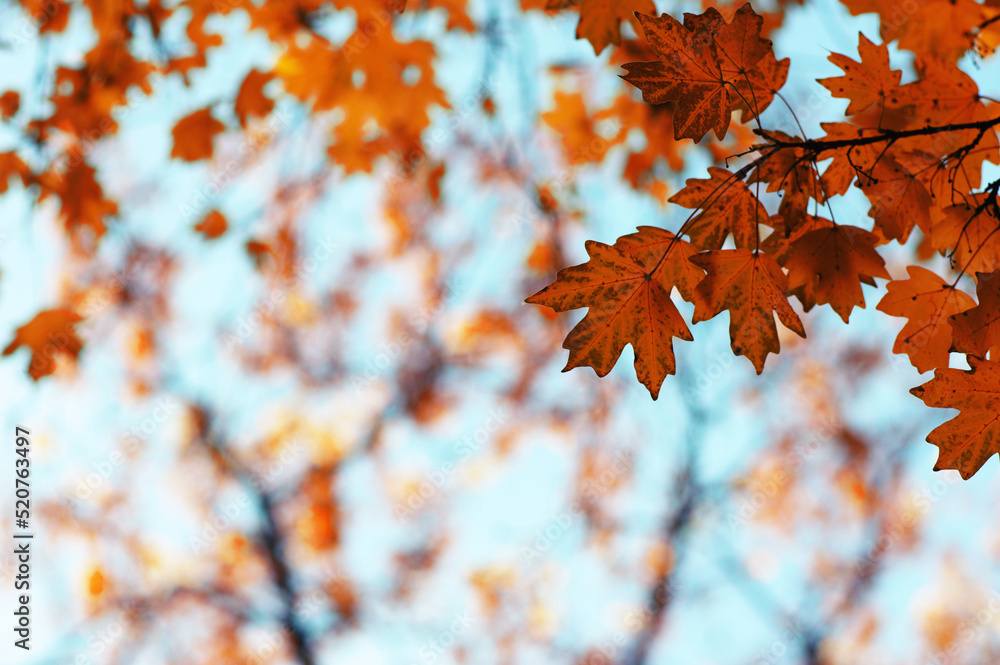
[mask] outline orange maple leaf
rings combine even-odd
[[[660,157],[664,158],[670,171],[677,172],[683,170],[684,162],[682,153],[688,144],[674,139],[673,132],[673,110],[666,105],[656,106],[637,101],[627,94],[620,94],[609,108],[601,110],[595,114],[595,119],[615,118],[623,128],[641,128],[646,138],[645,144],[640,151],[629,152],[624,168],[623,175],[635,189],[643,188],[655,195],[660,182],[656,178],[655,167]],[[620,133],[621,141],[628,135],[627,130]]]
[[[947,319],[950,315],[967,310],[975,305],[975,301],[966,293],[946,283],[937,274],[918,266],[907,266],[908,280],[893,280],[887,284],[887,293],[875,308],[887,314],[908,319],[894,342],[893,353],[907,353],[913,366],[921,373],[937,367],[947,367],[952,343],[952,326]]]
[[[793,244],[793,253],[785,265],[788,272],[789,286],[802,302],[805,311],[809,311],[815,304],[830,304],[846,324],[854,307],[866,307],[861,282],[874,286],[873,277],[890,279],[890,274],[886,271],[884,261],[875,250],[877,236],[857,226],[832,225],[806,233]]]
[[[939,447],[939,455],[934,470],[957,469],[964,479],[971,478],[995,453],[1000,452],[1000,392],[996,389],[1000,384],[1000,363],[968,356],[970,370],[937,368],[933,379],[909,391],[930,407],[960,409],[960,414],[934,429],[926,438],[928,442]]]
[[[658,227],[639,226],[637,232],[620,237],[615,245],[645,265],[657,265],[656,274],[663,284],[672,284],[684,300],[693,302],[695,290],[704,276],[704,272],[688,260],[699,251],[693,245],[680,239],[669,231]],[[668,248],[670,252],[668,259],[661,260]]]
[[[341,102],[339,98],[343,89],[350,85],[350,72],[345,65],[343,55],[319,40],[312,40],[304,46],[292,45],[281,54],[273,70],[281,79],[285,91],[303,102],[310,102],[313,111],[324,111],[332,109]]]
[[[38,29],[39,35],[48,32],[62,32],[68,24],[70,9],[69,5],[62,0],[20,0],[20,3],[31,16]]]
[[[767,223],[770,215],[744,182],[725,169],[716,167],[709,167],[708,172],[710,177],[706,179],[688,179],[684,188],[671,197],[669,201],[686,208],[703,210],[685,228],[693,245],[700,249],[711,250],[721,249],[727,237],[732,234],[737,247],[744,248],[756,247],[759,223]]]
[[[174,144],[171,153],[171,157],[191,162],[213,157],[213,137],[225,130],[225,125],[213,117],[210,108],[204,108],[185,117],[176,124],[172,131]]]
[[[887,98],[898,93],[901,71],[891,70],[887,45],[876,45],[859,32],[859,63],[843,55],[835,53],[828,56],[829,61],[845,71],[843,76],[816,80],[828,89],[834,97],[850,99],[849,105],[846,110],[846,115],[855,115],[876,104],[884,108]]]
[[[832,226],[833,222],[822,217],[806,214],[791,223],[784,219],[782,213],[771,217],[770,225],[774,228],[772,233],[761,242],[760,248],[764,253],[773,258],[779,265],[784,266],[792,256],[794,244],[807,233]]]
[[[225,233],[228,227],[226,217],[216,210],[211,210],[193,229],[201,233],[208,239],[216,239]]]
[[[785,326],[802,337],[807,337],[801,321],[788,302],[788,279],[773,259],[761,253],[743,249],[711,251],[693,256],[690,261],[706,270],[706,275],[695,291],[693,323],[710,319],[728,309],[730,313],[730,333],[732,350],[737,355],[744,355],[751,361],[757,373],[761,374],[768,353],[779,353],[780,347],[774,313]]]
[[[623,20],[630,20],[638,33],[639,27],[635,19],[635,14],[653,14],[656,10],[655,4],[650,0],[548,0],[546,10],[559,10],[578,6],[580,18],[576,31],[576,39],[588,39],[594,49],[595,55],[599,55],[609,44],[617,45],[621,43],[620,26]]]
[[[731,23],[727,25],[721,13],[707,11],[700,15],[685,14],[685,26],[712,37],[715,41],[724,79],[731,84],[735,93],[731,97],[734,110],[742,110],[741,122],[745,123],[762,112],[769,106],[777,92],[785,83],[790,62],[788,58],[778,61],[774,55],[770,41],[761,37],[763,30],[763,17],[756,15],[748,3],[733,12],[727,7],[727,15],[731,16]]]
[[[952,351],[969,354],[983,359],[991,348],[1000,346],[1000,269],[991,273],[976,273],[978,305],[948,317],[952,330]]]
[[[20,96],[18,92],[14,91],[5,91],[0,97],[0,117],[7,120],[16,114],[20,106]]]
[[[332,128],[333,139],[327,154],[348,172],[371,171],[377,158],[391,152],[408,155],[419,149],[421,133],[430,123],[429,106],[450,107],[444,91],[435,84],[433,60],[435,55],[434,44],[425,40],[397,41],[391,30],[379,30],[369,36],[360,30],[338,50],[317,38],[303,47],[291,45],[279,59],[274,70],[281,79],[286,91],[304,102],[310,102],[315,112],[341,108],[344,118]]]
[[[614,366],[625,346],[630,343],[634,349],[636,374],[655,400],[666,375],[676,372],[672,337],[692,342],[693,337],[669,295],[674,285],[687,290],[690,286],[688,258],[694,250],[686,243],[661,229],[642,227],[634,234],[620,238],[614,246],[594,241],[586,242],[589,262],[560,270],[554,282],[528,298],[526,302],[550,307],[559,312],[588,306],[588,313],[569,333],[562,346],[571,352],[564,371],[581,366],[591,366],[599,376],[606,376]]]
[[[53,309],[40,312],[28,323],[18,328],[13,339],[3,351],[4,356],[12,354],[23,345],[31,348],[32,356],[28,370],[29,375],[37,382],[41,377],[54,373],[56,366],[54,358],[55,353],[65,353],[75,359],[82,349],[83,343],[76,334],[75,325],[83,319],[73,311],[62,309]]]
[[[27,165],[14,151],[0,153],[0,194],[5,193],[9,187],[9,179],[14,176],[18,176],[23,185],[27,185],[31,178],[31,171]]]
[[[733,108],[742,111],[739,122],[746,124],[755,116],[759,116],[771,103],[786,81],[790,64],[790,58],[777,59],[770,49],[750,70],[735,79],[734,86],[737,93]]]
[[[234,111],[239,120],[241,127],[246,128],[248,116],[261,117],[266,116],[274,109],[275,101],[263,94],[265,85],[275,78],[275,74],[271,72],[262,72],[254,68],[246,76],[238,92],[234,105]]]
[[[998,220],[992,205],[984,205],[983,195],[969,196],[969,203],[950,206],[944,209],[940,218],[933,226],[929,235],[934,247],[938,249],[952,248],[952,265],[967,274],[983,272],[988,273],[1000,268],[1000,236],[997,232]]]
[[[675,138],[691,138],[697,142],[711,129],[719,139],[725,138],[734,104],[729,90],[771,50],[771,41],[759,37],[763,19],[746,3],[734,15],[732,22],[727,24],[717,9],[710,8],[700,15],[685,14],[685,25],[666,14],[656,17],[637,15],[646,39],[658,57],[658,61],[625,63],[623,67],[629,72],[621,78],[642,90],[644,100],[654,105],[672,101],[677,103],[674,119]]]
[[[934,207],[933,202],[923,183],[919,181],[916,175],[892,156],[886,155],[877,161],[870,172],[859,175],[857,185],[866,196],[871,204],[868,215],[874,219],[874,229],[885,238],[897,240],[901,243],[905,243],[915,225],[925,231],[930,230],[930,210]]]
[[[619,131],[618,136],[606,139],[597,133],[594,118],[588,113],[581,94],[556,91],[554,95],[554,109],[540,115],[541,119],[560,135],[567,161],[574,165],[589,162],[599,162],[603,160],[609,148],[624,139],[625,132]]]
[[[54,109],[51,117],[37,121],[40,133],[45,134],[51,127],[91,139],[113,133],[118,130],[113,112],[115,108],[128,103],[128,94],[133,87],[137,87],[148,95],[153,89],[150,77],[156,69],[153,64],[136,59],[120,39],[98,41],[97,45],[84,56],[84,65],[79,68],[59,67],[56,71],[56,92],[51,98]]]
[[[53,194],[61,200],[60,216],[67,230],[72,231],[87,229],[98,239],[102,237],[106,229],[105,218],[119,213],[117,203],[106,198],[102,187],[96,177],[96,170],[88,164],[84,162],[61,173],[49,171],[39,176],[38,181],[41,186],[41,200]]]
[[[313,15],[320,10],[323,4],[323,0],[286,0],[282,2],[246,3],[252,29],[264,29],[271,41],[277,43],[294,41],[297,36],[308,34],[314,27],[315,20]],[[368,15],[359,13],[359,18]]]
[[[985,20],[987,8],[973,0],[925,0],[903,10],[899,3],[894,0],[842,0],[852,15],[870,12],[880,13],[880,35],[885,43],[898,39],[900,48],[916,52],[935,53],[952,60],[957,60],[974,45],[975,29]]]

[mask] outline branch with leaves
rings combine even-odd
[[[920,41],[915,63],[916,80],[901,85],[902,72],[891,68],[888,47],[860,36],[858,61],[834,52],[829,58],[844,75],[817,80],[835,97],[849,100],[844,121],[822,123],[823,137],[794,136],[766,127],[761,115],[781,94],[790,60],[775,58],[771,41],[762,37],[763,19],[746,3],[727,19],[715,8],[682,17],[636,15],[655,61],[625,63],[623,79],[641,90],[647,104],[671,104],[674,138],[699,142],[710,132],[725,139],[734,110],[762,141],[734,158],[758,155],[736,171],[711,166],[708,179],[691,179],[669,202],[693,210],[676,232],[645,226],[610,245],[588,241],[589,262],[560,271],[554,282],[526,300],[559,311],[588,307],[588,313],[563,343],[570,353],[566,369],[589,365],[602,377],[612,369],[626,344],[633,346],[636,374],[655,400],[666,375],[675,373],[673,338],[692,342],[693,334],[671,298],[674,290],[693,306],[692,325],[729,312],[732,352],[747,357],[760,375],[768,355],[781,351],[775,315],[785,328],[805,338],[805,326],[788,299],[795,297],[805,312],[827,304],[847,323],[854,308],[866,306],[862,285],[876,286],[875,278],[889,280],[879,311],[909,319],[894,345],[921,373],[935,368],[935,378],[912,392],[930,406],[959,408],[963,414],[933,431],[927,439],[941,449],[936,469],[955,468],[968,479],[1000,448],[1000,420],[995,415],[1000,379],[998,314],[1000,278],[1000,180],[982,184],[986,163],[1000,164],[999,112],[957,65],[957,54],[937,52],[933,41]],[[909,279],[893,280],[878,249],[890,242],[904,244],[919,229],[918,259],[938,253],[950,259],[955,275],[948,280],[919,265],[909,267]],[[836,222],[834,199],[847,193],[854,184],[869,202],[870,229]],[[963,275],[975,276],[979,304],[958,287]],[[968,355],[968,371],[947,368],[951,351]],[[775,211],[768,210],[768,194],[781,196]],[[993,23],[983,20],[977,38]]]

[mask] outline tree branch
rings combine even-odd
[[[757,151],[767,148],[794,148],[817,153],[829,150],[846,147],[854,147],[873,144],[885,141],[894,141],[907,138],[974,129],[982,131],[1000,125],[1000,117],[985,120],[936,126],[930,126],[909,130],[880,130],[877,134],[850,139],[827,140],[817,139],[805,139],[801,141],[786,141],[769,135],[766,131],[759,129],[751,130],[756,134],[766,139],[769,143],[764,146],[756,146]]]

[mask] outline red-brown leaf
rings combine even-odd
[[[694,256],[691,261],[706,270],[707,274],[695,291],[693,323],[710,319],[728,309],[730,313],[730,334],[733,353],[748,357],[759,375],[762,371],[767,355],[781,351],[774,316],[775,312],[784,326],[804,338],[806,335],[801,321],[788,302],[788,281],[781,269],[771,258],[763,254],[744,249],[711,251]]]
[[[674,373],[676,364],[671,340],[675,337],[689,341],[693,339],[687,326],[670,297],[671,287],[683,284],[683,268],[664,270],[663,266],[677,266],[686,262],[692,250],[678,238],[672,245],[666,231],[644,227],[635,234],[622,238],[613,246],[589,240],[586,245],[590,259],[587,263],[562,269],[553,283],[528,298],[526,302],[547,306],[560,312],[583,307],[589,307],[587,315],[570,332],[562,346],[571,352],[564,371],[581,366],[592,366],[599,377],[607,375],[616,363],[625,345],[631,344],[634,349],[636,374],[655,400],[666,375]]]
[[[1000,363],[969,356],[970,370],[938,368],[932,380],[909,391],[931,407],[960,409],[958,415],[933,430],[926,438],[928,442],[939,447],[939,455],[934,470],[957,469],[964,479],[971,478],[995,453],[1000,452]]]

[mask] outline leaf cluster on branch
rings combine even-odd
[[[626,85],[610,106],[591,115],[581,95],[558,91],[553,109],[537,117],[558,133],[572,165],[601,163],[613,149],[628,145],[622,181],[691,212],[674,231],[644,225],[611,245],[590,241],[588,263],[566,269],[528,301],[559,311],[587,307],[590,312],[566,337],[570,367],[589,366],[604,377],[631,343],[638,377],[655,399],[666,376],[676,371],[673,339],[693,341],[692,325],[728,312],[733,350],[762,372],[768,355],[780,352],[780,325],[802,338],[808,334],[791,298],[805,311],[827,304],[845,321],[866,302],[863,286],[889,281],[878,310],[907,320],[894,346],[921,372],[937,371],[919,394],[928,397],[941,380],[979,387],[997,360],[992,286],[1000,266],[1000,179],[990,180],[988,164],[1000,164],[1000,109],[958,64],[968,54],[985,59],[1000,42],[1000,9],[993,0],[923,0],[902,5],[880,0],[843,0],[851,14],[877,13],[880,44],[861,34],[857,59],[836,52],[828,57],[844,74],[817,80],[833,97],[848,101],[845,113],[820,123],[821,134],[768,125],[768,108],[789,105],[782,95],[792,61],[776,56],[770,36],[782,27],[786,1],[760,14],[750,4],[707,6],[701,14],[657,15],[650,0],[521,0],[522,10],[579,13],[576,35],[625,70],[622,78],[641,92],[641,104]],[[323,129],[327,159],[342,175],[371,174],[394,162],[384,210],[407,238],[402,191],[415,181],[438,207],[448,163],[428,144],[440,141],[434,114],[445,113],[452,129],[473,111],[490,120],[503,115],[487,66],[482,90],[456,105],[435,75],[439,46],[432,33],[399,29],[399,17],[440,13],[446,34],[482,34],[492,49],[503,43],[493,17],[478,25],[461,0],[296,0],[282,3],[245,0],[198,0],[107,3],[21,0],[33,28],[10,33],[13,46],[66,34],[78,16],[93,29],[93,39],[79,60],[59,62],[47,82],[43,60],[38,83],[50,91],[43,105],[21,104],[28,90],[0,93],[0,115],[26,146],[0,152],[0,194],[18,180],[38,202],[53,202],[76,257],[94,257],[103,237],[124,213],[102,179],[94,147],[116,138],[129,113],[169,83],[191,87],[226,40],[216,26],[232,21],[269,41],[272,63],[249,68],[229,87],[184,109],[171,123],[169,158],[188,167],[215,165],[217,191],[253,165],[292,122],[292,104]],[[55,372],[54,352],[75,359],[85,344],[75,335],[81,308],[69,297],[22,325],[4,353],[28,346],[36,358],[28,372],[35,380]],[[938,468],[956,468],[968,478],[998,449],[993,421],[980,413],[970,428],[951,420],[929,436],[942,449]],[[295,274],[296,239],[289,227],[265,237],[251,236],[241,244],[256,268],[289,279]],[[559,199],[507,156],[481,176],[484,181],[518,180],[531,192],[543,217],[559,218]],[[913,244],[916,264],[941,254],[952,262],[946,276],[913,264],[906,279],[892,279],[881,248],[892,243]],[[232,222],[219,208],[183,203],[190,229],[209,242],[231,234]],[[678,172],[694,143],[705,149],[717,164],[670,195],[659,164]],[[837,220],[838,198],[856,188],[867,201],[867,222]],[[542,274],[562,263],[560,249],[542,238],[529,262]],[[913,81],[892,66],[888,43],[913,53]],[[952,352],[969,356],[969,371],[947,368]],[[694,307],[688,322],[673,302],[673,289]],[[330,25],[341,13],[354,15],[346,32]],[[642,149],[626,141],[632,128],[646,134]],[[243,138],[237,151],[221,149],[234,133]],[[979,407],[958,400],[964,419]],[[457,144],[474,142],[471,133],[457,133]],[[609,134],[598,129],[606,121],[618,127]],[[630,40],[626,24],[642,36]]]
[[[626,344],[634,348],[636,375],[655,400],[666,375],[676,372],[672,338],[691,341],[694,335],[671,299],[672,290],[694,305],[691,325],[728,312],[732,351],[749,359],[759,375],[768,356],[781,350],[774,314],[785,328],[804,338],[807,331],[789,301],[794,297],[805,311],[827,304],[847,323],[854,308],[866,306],[862,285],[876,286],[876,278],[889,281],[878,311],[908,319],[892,350],[907,354],[920,373],[935,369],[935,377],[912,392],[930,406],[958,408],[962,414],[934,430],[927,439],[941,449],[936,469],[956,469],[968,479],[1000,448],[1000,419],[996,394],[1000,389],[1000,233],[999,180],[986,181],[987,163],[1000,164],[1000,110],[956,64],[969,48],[988,54],[996,40],[995,9],[971,2],[930,3],[898,29],[890,28],[880,3],[846,3],[853,13],[882,11],[882,45],[860,35],[857,60],[835,52],[828,57],[844,74],[818,80],[834,97],[848,100],[844,118],[821,123],[824,134],[808,138],[800,125],[796,136],[768,127],[761,115],[778,98],[788,75],[789,59],[778,60],[763,32],[764,21],[747,2],[727,18],[716,8],[683,17],[636,15],[655,60],[625,63],[623,79],[641,90],[645,102],[671,106],[674,138],[700,142],[710,131],[723,140],[736,110],[757,137],[739,170],[711,167],[708,179],[692,179],[668,201],[693,211],[675,232],[645,226],[609,245],[588,241],[589,262],[560,271],[555,281],[527,299],[560,312],[586,306],[589,311],[563,343],[570,353],[566,369],[589,365],[602,377],[612,369]],[[889,243],[904,243],[919,235],[918,261],[939,254],[949,258],[954,272],[944,277],[917,265],[910,266],[908,279],[893,280],[879,251]],[[836,222],[836,199],[854,185],[868,199],[869,229]],[[902,84],[902,71],[891,69],[888,40],[915,52],[915,80]],[[951,352],[967,354],[970,370],[948,369]],[[978,302],[957,286],[965,275],[975,278]],[[767,194],[780,195],[780,202],[769,211]]]

